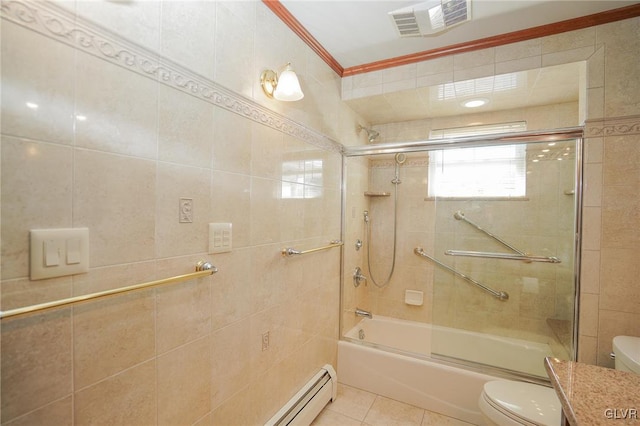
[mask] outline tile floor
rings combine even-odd
[[[417,426],[471,426],[468,423],[378,395],[339,383],[336,400],[328,404],[312,424],[312,426],[392,426],[396,425]]]

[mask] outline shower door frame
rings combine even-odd
[[[342,190],[343,197],[342,204],[342,227],[343,241],[346,234],[346,207],[348,166],[347,161],[349,157],[357,157],[387,154],[421,152],[437,150],[495,145],[500,145],[563,141],[568,140],[575,140],[576,146],[575,187],[575,194],[574,207],[575,211],[574,250],[575,255],[573,273],[574,286],[572,344],[570,356],[572,361],[577,360],[578,346],[581,252],[581,241],[583,202],[583,171],[584,127],[569,127],[557,129],[524,132],[496,134],[486,136],[423,140],[419,141],[397,142],[349,147],[344,147],[343,153]],[[513,376],[534,382],[540,382],[540,378],[517,372],[507,371],[496,367],[480,365],[476,363],[457,360],[449,360],[438,357],[431,357],[433,361],[457,366],[487,374],[509,377]],[[348,267],[344,263],[343,253],[341,283],[339,340],[344,340],[343,331],[343,294],[345,283],[344,270]]]

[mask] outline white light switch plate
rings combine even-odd
[[[89,228],[65,228],[63,229],[35,229],[30,231],[30,280],[36,280],[77,274],[88,272],[89,264]]]
[[[232,251],[232,223],[209,223],[209,253],[220,253]]]

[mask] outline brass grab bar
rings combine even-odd
[[[413,250],[415,254],[426,258],[437,264],[439,266],[451,272],[455,275],[465,280],[474,284],[479,287],[484,291],[489,293],[501,301],[505,301],[509,299],[509,294],[503,291],[498,291],[494,290],[475,280],[456,270],[432,257],[425,253],[421,247],[417,247]]]
[[[528,262],[530,262],[562,263],[557,257],[553,257],[526,255],[504,253],[471,251],[453,250],[446,250],[445,255],[458,256],[504,259],[513,260],[518,260]]]
[[[329,249],[335,247],[343,246],[343,242],[339,240],[334,240],[329,243],[329,245],[317,248],[302,251],[296,250],[292,248],[285,248],[281,250],[282,257],[288,257],[296,255],[302,255],[323,250]]]
[[[112,295],[120,294],[151,287],[180,282],[211,275],[219,270],[209,262],[199,261],[196,265],[196,272],[186,274],[164,279],[99,292],[58,300],[0,312],[0,319],[3,319],[16,316],[59,307],[100,298]]]

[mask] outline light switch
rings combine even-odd
[[[30,280],[36,280],[78,274],[88,272],[89,262],[89,228],[65,228],[63,229],[35,229],[30,231]]]
[[[209,253],[217,253],[230,252],[232,249],[232,223],[209,223]]]
[[[50,239],[45,240],[43,245],[44,255],[44,267],[50,267],[59,265],[60,261],[60,245],[58,241]]]
[[[66,239],[66,264],[69,265],[78,264],[82,261],[82,256],[81,249],[82,251],[81,239],[77,238]]]

